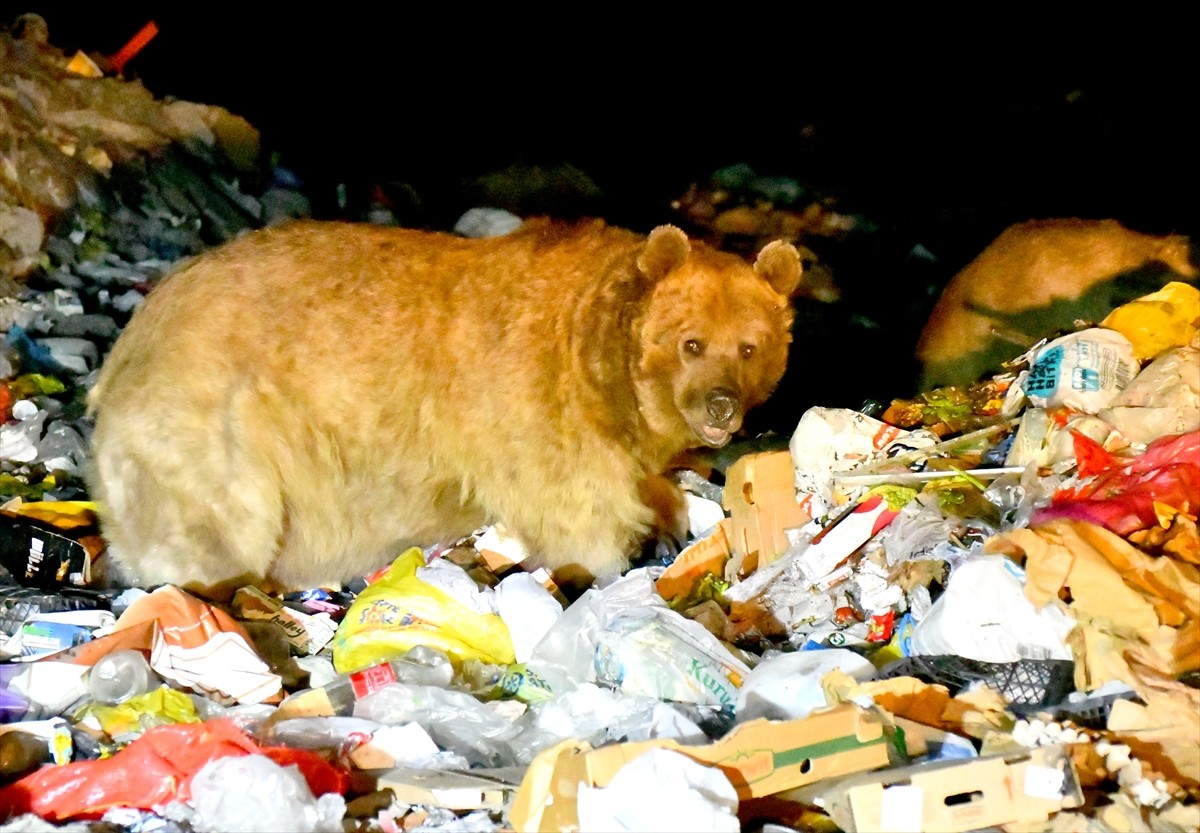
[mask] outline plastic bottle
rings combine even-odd
[[[522,663],[503,665],[490,664],[473,659],[467,659],[455,681],[472,694],[484,700],[502,699],[512,697],[526,703],[542,702],[553,698],[554,693],[548,683]]]
[[[293,693],[281,702],[274,716],[275,720],[293,717],[336,716],[351,716],[357,701],[393,682],[441,687],[448,687],[454,678],[454,670],[448,655],[437,649],[424,645],[416,645],[399,659],[380,663],[350,674],[344,674],[326,685]]]
[[[96,662],[89,673],[88,684],[93,701],[106,705],[115,705],[155,689],[161,684],[161,680],[151,668],[143,652],[135,649],[123,649],[109,653]]]

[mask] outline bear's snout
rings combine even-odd
[[[733,392],[724,388],[716,388],[709,392],[706,398],[706,410],[712,421],[712,425],[716,427],[726,427],[738,408],[737,398]]]

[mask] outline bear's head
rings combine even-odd
[[[779,239],[764,246],[752,266],[742,258],[689,239],[680,229],[666,224],[653,229],[636,261],[641,278],[649,284],[648,297],[640,323],[639,348],[634,377],[640,411],[650,428],[678,450],[705,445],[715,448],[725,445],[741,425],[747,411],[767,399],[785,372],[794,313],[790,299],[801,278],[801,261],[795,246]]]

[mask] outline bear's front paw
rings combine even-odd
[[[676,554],[687,544],[689,532],[689,526],[686,497],[680,487],[665,476],[657,475],[645,478],[640,487],[640,495],[642,500],[654,513],[651,535],[653,540],[669,541],[674,544]]]

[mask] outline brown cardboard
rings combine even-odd
[[[281,628],[291,646],[302,655],[315,655],[332,640],[338,625],[326,614],[315,616],[288,607],[280,600],[265,593],[252,585],[239,588],[232,597],[232,607],[240,620],[272,622]]]
[[[832,782],[786,793],[782,797],[821,806],[845,833],[897,831],[953,833],[1002,825],[1038,822],[1061,810],[1081,806],[1083,798],[1071,757],[1062,746],[1046,746],[1011,755],[996,755],[964,760],[937,761],[847,777]]]
[[[532,764],[508,814],[516,830],[557,831],[578,829],[576,798],[579,783],[604,788],[624,765],[655,746],[676,750],[701,763],[719,767],[731,781],[741,800],[766,796],[823,779],[887,766],[889,757],[881,719],[873,712],[848,704],[813,712],[802,718],[785,721],[758,719],[738,726],[717,743],[700,746],[686,746],[669,739],[623,743],[594,749],[582,742],[563,743],[540,754]]]
[[[372,771],[378,789],[391,790],[397,801],[413,805],[434,806],[457,811],[466,811],[482,809],[500,810],[520,784],[524,770],[520,768],[463,771],[420,768],[398,766],[384,770]]]
[[[724,566],[730,555],[730,537],[732,526],[730,518],[720,521],[709,534],[685,548],[656,581],[656,590],[667,602],[690,592],[707,572],[720,577],[724,576]]]
[[[809,514],[796,502],[795,471],[790,450],[745,455],[734,462],[727,471],[722,503],[732,520],[731,548],[737,562],[755,562],[754,570],[768,564],[788,549],[789,543],[784,530],[801,526],[810,520]]]

